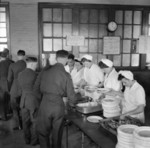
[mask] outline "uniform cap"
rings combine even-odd
[[[113,67],[113,62],[111,60],[107,59],[102,59],[101,61],[106,65],[109,67]]]
[[[91,61],[93,60],[93,57],[90,55],[87,54],[81,57],[83,58],[80,59],[85,59]]]
[[[120,74],[126,78],[130,80],[134,80],[133,73],[131,71],[123,70],[118,72],[120,73],[118,74]]]

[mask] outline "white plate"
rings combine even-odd
[[[99,123],[99,120],[102,120],[103,118],[99,116],[91,116],[87,117],[87,120],[90,122],[95,123]]]
[[[105,93],[110,91],[110,89],[106,88],[99,88],[98,87],[97,92],[101,92]]]

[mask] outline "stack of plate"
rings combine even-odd
[[[144,127],[140,127],[135,130],[133,134],[134,138],[134,148],[150,148],[150,127],[142,126]]]
[[[116,99],[117,100],[113,99],[103,99],[102,101],[103,115],[103,116],[107,118],[112,117],[119,116],[121,112],[120,106],[119,105],[119,101]]]
[[[118,135],[117,136],[118,142],[116,146],[116,148],[134,148],[133,135],[134,130],[139,126],[128,124],[126,125],[122,125],[118,127],[117,131]]]

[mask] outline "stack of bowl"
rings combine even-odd
[[[117,136],[118,142],[116,146],[116,148],[134,148],[133,134],[134,130],[139,126],[128,124],[126,125],[122,125],[118,127],[117,132],[118,135]]]
[[[140,127],[136,129],[135,130],[133,134],[134,138],[134,148],[150,148],[150,127],[143,126],[141,127]]]
[[[103,116],[107,118],[112,117],[119,116],[121,114],[121,110],[119,104],[120,102],[116,99],[110,99],[106,98],[102,100],[103,115]]]

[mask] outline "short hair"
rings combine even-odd
[[[4,48],[3,52],[7,53],[9,56],[9,49],[8,48]]]
[[[75,59],[75,62],[77,62],[81,64],[82,66],[83,64],[80,60],[76,59]]]
[[[128,79],[121,74],[118,75],[118,80],[120,81],[125,78],[126,79]]]
[[[68,51],[64,50],[58,50],[56,53],[56,58],[60,57],[61,58],[68,58],[68,53],[69,55]]]
[[[30,57],[32,56],[28,57],[27,56],[26,61],[27,63],[36,62],[37,62],[37,58],[35,57]]]
[[[17,53],[18,56],[25,56],[25,51],[23,50],[19,50]]]
[[[75,56],[73,54],[69,54],[68,57],[68,59],[70,59],[74,60]]]
[[[85,58],[82,58],[81,61],[82,63],[86,61],[88,62],[92,62],[92,61]]]
[[[101,60],[98,64],[101,69],[105,68],[109,68],[110,67],[105,64],[105,62],[104,64]]]
[[[0,56],[4,58],[6,58],[8,54],[7,53],[3,51],[3,53],[2,51]]]

